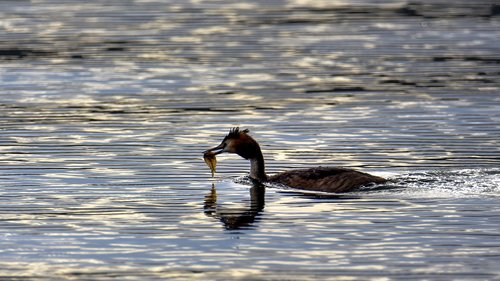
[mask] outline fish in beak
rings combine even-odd
[[[220,153],[224,152],[224,143],[222,143],[218,146],[204,151],[203,156],[205,162],[210,169],[212,174],[212,177],[214,177],[216,169],[217,161],[215,156]]]

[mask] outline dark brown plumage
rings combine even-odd
[[[378,177],[351,169],[335,167],[321,167],[306,169],[300,169],[287,171],[271,176],[266,175],[265,170],[264,159],[259,145],[248,133],[246,129],[241,131],[237,128],[232,128],[220,145],[204,152],[211,152],[215,154],[219,154],[224,152],[235,153],[246,159],[250,160],[251,167],[249,176],[253,179],[263,182],[269,182],[282,184],[293,188],[316,191],[341,193],[339,192],[347,192],[362,186],[372,183],[380,184],[386,182],[385,178]]]
[[[268,181],[279,183],[295,188],[299,189],[338,193],[343,192],[347,192],[359,187],[372,183],[383,183],[387,181],[383,178],[375,176],[350,169],[335,167],[318,167],[317,168],[290,170],[268,177]]]

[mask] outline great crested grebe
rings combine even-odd
[[[241,130],[237,127],[230,130],[229,134],[222,140],[221,144],[216,147],[206,150],[204,154],[216,155],[224,152],[237,154],[245,159],[250,160],[251,165],[249,178],[262,182],[267,182],[283,184],[290,187],[298,189],[340,193],[341,192],[347,192],[359,187],[372,183],[385,183],[386,179],[350,169],[337,167],[320,167],[305,169],[300,169],[287,171],[271,176],[266,175],[265,170],[264,158],[259,145],[248,133],[248,129]]]

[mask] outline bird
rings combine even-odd
[[[250,179],[258,182],[284,185],[292,188],[311,191],[316,191],[332,193],[338,193],[349,192],[366,185],[373,184],[382,184],[388,181],[384,178],[372,175],[352,169],[340,167],[324,167],[322,166],[311,168],[289,170],[269,176],[265,173],[265,161],[260,146],[256,140],[249,135],[249,129],[240,130],[239,126],[230,129],[229,133],[224,137],[221,143],[217,146],[204,151],[204,155],[210,154],[214,156],[223,153],[234,153],[245,159],[250,160]]]

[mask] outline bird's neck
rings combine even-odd
[[[249,176],[253,179],[260,181],[265,181],[267,180],[267,176],[265,172],[265,168],[264,159],[261,151],[260,148],[257,150],[253,158],[249,158],[251,165],[250,170],[250,174]]]

